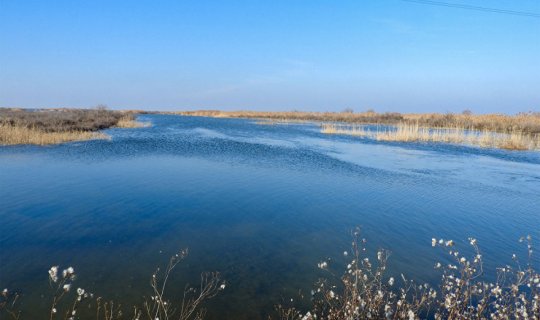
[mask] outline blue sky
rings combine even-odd
[[[435,6],[395,0],[320,1],[278,0],[262,1],[57,1],[0,0],[0,106],[45,107],[88,107],[103,103],[115,108],[134,108],[167,110],[212,108],[230,110],[244,109],[265,110],[340,110],[349,107],[357,111],[373,108],[378,111],[422,112],[458,112],[468,108],[478,113],[540,110],[540,18],[535,18]],[[540,13],[540,0],[510,0],[470,1],[446,0],[450,2]]]

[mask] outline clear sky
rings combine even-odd
[[[330,110],[339,111],[348,107],[358,111],[372,108],[378,111],[423,112],[427,111],[454,112],[470,109],[477,113],[540,110],[540,18],[528,17],[429,5],[397,0],[322,1],[316,0],[224,1],[46,1],[0,0],[0,106],[43,107],[87,107],[105,103],[112,108],[179,109]],[[442,0],[447,2],[540,13],[540,0]]]

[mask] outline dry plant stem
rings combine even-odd
[[[202,273],[201,278],[199,293],[195,297],[189,298],[189,293],[194,291],[189,289],[184,290],[184,298],[181,305],[180,314],[180,320],[185,320],[190,319],[194,315],[196,319],[203,318],[204,310],[198,312],[198,314],[195,314],[196,311],[199,307],[202,302],[215,296],[219,291],[222,283],[218,274],[220,273],[212,272],[210,273]]]
[[[300,318],[301,317],[301,313],[294,308],[284,308],[283,306],[279,305],[275,308],[277,313],[280,320],[296,320]],[[273,318],[269,317],[269,320]]]
[[[147,306],[147,311],[150,318],[150,314],[153,313],[153,319],[158,318],[160,316],[165,319],[169,319],[169,310],[170,306],[163,298],[168,278],[171,272],[177,265],[181,261],[186,257],[188,253],[187,249],[177,254],[170,259],[164,275],[164,279],[160,287],[158,280],[159,267],[153,275],[151,282],[151,286],[154,293],[153,300],[155,303],[152,309],[151,313]]]
[[[9,301],[6,293],[4,298],[7,300],[0,302],[0,311],[5,310],[12,319],[16,320],[20,319],[21,313],[21,311],[17,311],[13,310],[17,301],[20,295],[16,294],[13,297],[13,301]]]
[[[182,300],[177,308],[165,298],[165,291],[169,276],[175,267],[188,255],[187,249],[177,254],[170,259],[163,276],[163,279],[160,283],[159,276],[159,269],[152,275],[151,285],[153,292],[152,299],[145,302],[144,307],[148,319],[169,319],[173,318],[181,320],[196,319],[202,319],[204,312],[200,307],[204,301],[213,297],[222,289],[224,288],[224,284],[220,279],[219,273],[202,273],[200,287],[198,291],[188,286],[184,289],[184,294]]]
[[[164,319],[187,320],[204,318],[205,310],[201,308],[203,302],[213,297],[225,288],[225,283],[220,280],[219,272],[201,273],[201,281],[198,290],[186,286],[184,293],[184,299],[177,304],[170,302],[165,296],[170,274],[173,270],[188,254],[187,249],[181,251],[170,259],[162,279],[159,277],[159,268],[152,276],[151,284],[152,290],[152,296],[143,303],[142,307],[133,306],[133,313],[130,318],[134,320],[142,320],[143,315],[146,320]],[[49,282],[53,289],[49,314],[49,320],[57,319],[74,320],[82,316],[78,309],[82,301],[89,298],[88,308],[91,302],[95,300],[95,314],[90,315],[97,320],[117,320],[124,319],[122,306],[112,301],[104,301],[101,296],[93,300],[94,295],[81,288],[71,290],[75,277],[74,269],[70,267],[58,274],[58,266],[52,266],[49,271]],[[5,289],[0,294],[0,318],[5,314],[16,320],[20,319],[21,311],[15,312],[14,307],[18,299],[18,295]],[[70,295],[70,291],[75,291],[77,295]],[[70,301],[70,297],[75,299]],[[94,310],[85,310],[90,312]]]
[[[100,297],[99,296],[96,300],[96,305],[97,303],[96,310],[96,320],[99,320],[99,318],[101,307],[101,302],[102,298]]]
[[[56,308],[58,304],[64,296],[66,292],[63,288],[63,287],[67,280],[66,278],[63,278],[58,285],[53,296],[53,299],[50,310],[50,315],[49,319],[51,320],[53,319],[56,312],[57,312]]]

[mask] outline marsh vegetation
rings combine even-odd
[[[368,138],[380,141],[421,142],[447,143],[471,145],[490,148],[497,148],[511,150],[534,150],[540,148],[540,135],[529,134],[518,131],[508,132],[495,132],[487,130],[471,130],[460,127],[448,128],[436,128],[422,127],[417,124],[412,124],[400,123],[394,126],[383,126],[371,127],[363,125],[321,124],[321,132],[327,134],[338,134],[355,136]]]
[[[372,111],[357,113],[347,110],[343,112],[266,112],[244,111],[229,112],[208,110],[210,111],[193,111],[179,113],[184,115],[216,117],[221,118],[256,118],[260,124],[271,124],[310,121],[322,122],[321,133],[359,136],[384,141],[421,142],[438,142],[475,145],[483,147],[498,148],[513,150],[528,150],[540,148],[540,113],[536,112],[520,113],[515,115],[493,114],[474,114],[468,111],[458,114],[449,113],[445,114],[432,113],[424,114],[380,113]],[[364,124],[377,125],[375,130],[365,128]]]
[[[53,144],[71,141],[97,139],[103,139],[108,136],[98,131],[106,128],[115,127],[131,128],[144,126],[144,124],[135,120],[136,115],[132,112],[116,111],[109,110],[105,107],[98,107],[94,109],[37,109],[33,110],[27,109],[0,108],[0,145],[32,144],[41,145]]]

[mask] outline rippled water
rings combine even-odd
[[[250,120],[147,115],[139,117],[154,124],[150,128],[106,130],[112,140],[80,142],[44,147],[26,146],[0,147],[0,286],[21,290],[25,309],[37,311],[50,303],[41,295],[48,292],[47,271],[51,265],[73,265],[78,272],[77,285],[107,298],[120,300],[124,306],[140,302],[142,294],[149,294],[149,278],[154,269],[180,248],[189,247],[190,255],[173,276],[169,293],[179,293],[186,282],[197,283],[199,272],[207,270],[220,271],[228,284],[226,290],[209,304],[209,319],[264,319],[277,303],[300,298],[324,272],[316,269],[317,262],[329,257],[336,268],[345,261],[341,253],[350,246],[350,231],[355,225],[360,227],[372,250],[382,247],[391,250],[390,272],[406,274],[420,281],[435,281],[439,275],[433,269],[434,262],[445,260],[445,255],[430,246],[432,237],[452,238],[466,252],[468,236],[477,237],[485,257],[487,271],[510,262],[511,253],[526,253],[518,237],[529,234],[540,239],[540,153],[493,150],[438,144],[383,143],[352,137],[322,135],[316,124],[260,125]]]

